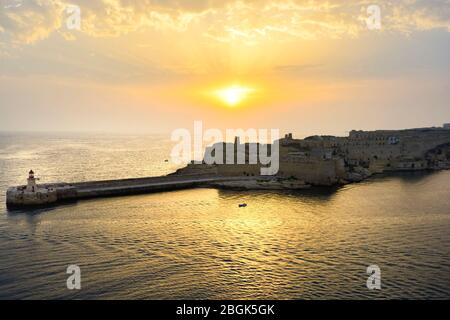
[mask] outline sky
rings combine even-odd
[[[251,0],[0,0],[0,131],[48,131],[142,133],[165,133],[180,128],[192,128],[194,120],[202,120],[205,128],[275,128],[300,135],[323,134],[345,135],[352,129],[370,130],[438,126],[450,121],[450,0],[375,0],[371,1]]]

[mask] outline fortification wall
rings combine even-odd
[[[345,172],[342,161],[338,160],[329,160],[325,161],[319,160],[308,159],[300,162],[282,162],[280,165],[279,175],[285,177],[294,177],[309,184],[318,185],[332,185],[338,183],[341,178],[344,178]]]
[[[419,160],[424,159],[427,152],[432,149],[440,145],[450,142],[450,130],[426,129],[418,129],[416,130],[388,131],[360,132],[351,134],[347,143],[342,146],[347,158],[369,163],[372,165],[376,162],[379,166],[383,161],[385,166],[394,167],[401,159]]]

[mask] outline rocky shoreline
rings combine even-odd
[[[312,188],[310,184],[306,184],[304,181],[300,181],[295,179],[283,179],[279,178],[267,179],[260,179],[256,177],[252,180],[243,180],[223,182],[219,182],[209,183],[208,186],[217,188],[221,189],[238,190],[300,190]]]

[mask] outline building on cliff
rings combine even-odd
[[[282,179],[296,179],[312,185],[332,185],[361,180],[375,173],[390,171],[439,169],[450,169],[450,130],[446,127],[423,128],[399,130],[351,131],[347,137],[325,136],[313,136],[302,139],[295,139],[291,133],[279,140],[279,169],[275,177]],[[219,149],[223,150],[225,158],[237,160],[240,156],[246,158],[244,163],[234,162],[219,164],[192,164],[178,171],[178,174],[211,174],[225,176],[258,176],[262,165],[259,160],[255,163],[250,161],[258,152],[259,148],[267,148],[270,153],[271,145],[251,144],[247,143],[241,144],[238,138],[234,144],[217,144],[205,149],[205,159]]]

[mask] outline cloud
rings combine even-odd
[[[43,39],[60,27],[62,18],[61,13],[63,7],[61,3],[56,1],[54,2],[34,0],[30,1],[6,0],[1,0],[0,3],[1,8],[0,13],[0,39],[4,42],[29,44]]]
[[[403,1],[398,4],[390,6],[389,15],[387,15],[385,25],[387,29],[398,31],[409,34],[416,30],[425,31],[423,30],[441,29],[445,29],[450,33],[450,1],[426,0],[428,1],[419,0],[415,1]]]
[[[59,32],[69,39],[76,37],[76,33],[65,29],[65,8],[70,4],[78,5],[81,9],[81,32],[92,37],[115,37],[147,28],[164,31],[177,32],[188,32],[195,27],[199,30],[203,30],[200,35],[220,42],[240,41],[244,44],[254,45],[262,41],[280,41],[299,38],[308,39],[355,37],[368,30],[364,22],[367,17],[365,9],[371,3],[367,1],[346,1],[330,0],[326,1],[302,0],[250,0],[244,1],[232,0],[87,0],[0,0],[0,42],[14,44],[30,44],[46,38],[54,32]],[[386,0],[378,0],[382,15],[383,32],[399,32],[408,34],[420,30],[444,29],[450,32],[450,6],[448,0],[401,0],[393,2]]]
[[[309,71],[313,70],[314,71],[320,68],[324,67],[324,64],[304,64],[300,65],[282,65],[274,67],[274,71],[276,72],[285,73],[297,74],[302,72]]]

